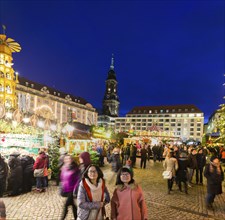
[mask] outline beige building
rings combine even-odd
[[[198,109],[195,105],[175,105],[173,106],[154,106],[138,107],[134,107],[125,117],[121,117],[115,118],[115,129],[118,133],[118,131],[126,131],[133,130],[137,132],[146,131],[150,128],[155,125],[163,132],[168,134],[168,136],[172,136],[181,138],[184,141],[189,139],[193,139],[198,141],[202,140],[204,121],[204,115],[202,111]]]
[[[18,108],[21,112],[35,114],[44,118],[47,118],[52,120],[56,120],[59,124],[66,122],[75,121],[84,124],[88,125],[97,124],[97,113],[94,107],[83,98],[68,94],[49,87],[45,85],[42,85],[21,77],[18,78],[19,83],[16,86],[16,91],[18,103]]]
[[[86,125],[97,125],[97,113],[95,108],[83,98],[68,94],[38,83],[29,80],[19,76],[13,69],[13,58],[12,54],[16,52],[20,52],[21,48],[19,44],[13,39],[8,37],[4,34],[0,34],[0,118],[6,117],[7,118],[12,118],[20,123],[22,121],[27,123],[33,119],[33,126],[39,118],[43,118],[47,124],[51,119],[59,124],[66,122],[79,122]]]

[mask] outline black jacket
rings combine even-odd
[[[204,175],[207,179],[207,192],[211,194],[216,194],[214,195],[221,194],[222,192],[222,182],[224,179],[224,174],[222,169],[220,165],[220,169],[221,171],[218,175],[217,168],[211,163],[209,164],[207,164],[204,171]],[[210,166],[212,166],[212,172],[210,172]]]

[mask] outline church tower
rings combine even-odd
[[[120,102],[119,101],[117,84],[118,84],[116,77],[116,74],[114,70],[114,57],[112,53],[112,56],[110,68],[106,81],[106,88],[103,101],[103,115],[105,115],[113,117],[118,117],[119,115],[119,106]]]
[[[16,108],[17,106],[16,85],[18,82],[18,75],[14,73],[14,69],[11,67],[13,66],[12,59],[13,61],[12,54],[14,52],[20,52],[21,48],[20,45],[11,38],[7,38],[4,32],[5,30],[5,26],[3,26],[3,34],[0,34],[0,103],[7,108]]]

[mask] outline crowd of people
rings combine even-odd
[[[194,146],[186,147],[182,147],[174,146],[169,148],[165,148],[164,151],[165,159],[163,163],[163,166],[166,171],[170,171],[172,173],[171,178],[168,178],[168,194],[171,193],[174,181],[182,193],[182,184],[183,182],[185,194],[188,194],[188,187],[193,187],[194,184],[199,185],[203,185],[203,174],[207,180],[207,184],[206,207],[209,209],[213,209],[213,203],[216,195],[222,194],[222,182],[224,179],[224,172],[220,163],[222,157],[222,153],[225,149],[222,146],[218,151],[214,148],[208,149],[201,146],[192,147]],[[195,175],[195,181],[193,180]],[[208,162],[206,161],[208,157]]]
[[[119,149],[114,147],[110,162],[120,164],[120,166],[111,165],[117,174],[115,183],[116,187],[111,198],[105,181],[103,172],[99,166],[91,163],[89,152],[84,152],[79,155],[79,165],[72,159],[70,155],[64,154],[64,162],[61,168],[60,181],[61,182],[60,186],[61,196],[67,197],[61,219],[65,219],[68,211],[68,206],[71,205],[73,210],[74,219],[81,220],[98,220],[109,219],[106,215],[105,207],[111,200],[111,214],[110,219],[119,220],[127,220],[134,219],[147,220],[147,209],[144,198],[143,192],[140,186],[136,184],[133,177],[134,175],[132,167],[123,166],[119,161]],[[128,216],[127,211],[128,209],[131,210]],[[74,203],[74,198],[76,199],[77,203]]]
[[[171,172],[171,177],[167,178],[167,184],[168,194],[171,194],[174,185],[176,184],[179,190],[188,194],[188,189],[192,187],[196,184],[203,185],[203,177],[207,178],[207,184],[206,207],[213,210],[213,203],[216,196],[222,193],[222,182],[224,179],[224,172],[221,166],[220,161],[224,163],[225,148],[208,148],[200,146],[189,146],[183,145],[179,146],[161,145],[156,145],[152,146],[144,144],[137,147],[135,144],[129,144],[125,146],[115,146],[109,145],[107,149],[98,149],[98,153],[102,155],[98,165],[92,163],[89,152],[82,152],[79,156],[79,161],[75,161],[74,157],[65,152],[60,156],[58,166],[60,170],[59,175],[59,183],[60,195],[66,198],[60,219],[65,219],[67,215],[69,206],[72,206],[74,219],[83,220],[101,220],[106,219],[105,205],[111,203],[111,214],[110,219],[117,220],[136,219],[147,220],[147,210],[142,189],[134,180],[134,168],[146,169],[146,162],[152,158],[155,163],[157,161],[162,162],[164,170]],[[7,164],[2,156],[0,159],[0,197],[2,197],[5,189],[9,191],[9,196],[14,196],[31,191],[36,178],[36,192],[45,192],[48,185],[48,180],[47,175],[44,171],[49,168],[49,158],[46,150],[41,150],[35,161],[30,155],[20,155],[17,153],[11,153]],[[104,157],[111,165],[113,173],[111,180],[105,181],[103,173],[100,167],[104,165]],[[115,188],[111,197],[110,195],[107,186],[111,181]],[[43,175],[34,177],[34,170],[43,170]],[[137,165],[136,160],[139,151],[140,158],[140,166]]]
[[[0,197],[3,197],[4,192],[8,192],[8,196],[15,196],[19,195],[23,193],[31,192],[33,186],[36,184],[36,192],[44,192],[48,185],[48,176],[49,160],[48,155],[45,148],[39,151],[39,153],[35,160],[32,155],[26,152],[21,155],[19,152],[12,152],[7,160],[0,154]],[[34,170],[41,169],[45,170],[45,173],[41,176],[34,177]]]

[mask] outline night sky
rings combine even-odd
[[[14,53],[14,68],[21,76],[71,94],[85,98],[89,102],[96,108],[101,107],[105,89],[105,82],[111,61],[112,52],[115,58],[115,71],[117,75],[120,104],[120,116],[123,116],[135,106],[194,104],[204,112],[206,120],[224,101],[225,89],[223,85],[225,81],[224,32],[224,18],[225,6],[224,1],[197,1],[191,0],[165,1],[68,1],[16,1],[0,0],[0,24],[7,26],[6,35],[16,40],[22,47],[21,53]]]

